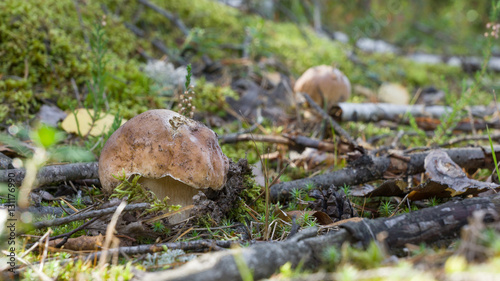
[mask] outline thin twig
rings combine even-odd
[[[103,246],[103,253],[100,258],[99,263],[99,267],[101,271],[105,268],[106,264],[107,257],[110,245],[114,236],[115,227],[117,223],[118,219],[120,215],[124,210],[127,205],[126,201],[122,201],[118,207],[116,209],[107,228],[105,240]]]
[[[66,233],[51,237],[50,238],[49,240],[54,240],[56,239],[70,237],[70,236],[86,227],[99,219],[99,217],[96,217],[90,220],[78,227]],[[59,246],[56,246],[56,248],[60,248],[63,244]]]
[[[45,238],[45,243],[43,251],[43,253],[39,268],[40,271],[43,271],[43,268],[44,262],[47,256],[48,250],[49,236],[52,231],[50,228],[49,228],[47,232],[49,235],[48,234]]]
[[[53,281],[55,280],[51,278],[46,275],[45,273],[34,266],[29,262],[20,257],[16,256],[14,256],[17,260],[31,268],[40,278],[43,281]],[[10,254],[6,251],[1,251],[6,255]]]
[[[19,256],[22,258],[24,257],[36,248],[40,243],[42,241],[48,236],[50,235],[50,233],[48,230],[42,237],[27,250]]]
[[[56,226],[70,222],[80,220],[84,220],[88,218],[100,217],[115,212],[118,207],[116,205],[115,207],[111,207],[103,209],[91,211],[84,213],[80,213],[73,216],[58,218],[53,220],[37,222],[32,225],[36,229],[44,228],[45,227]],[[125,207],[124,211],[133,211],[146,209],[151,207],[149,203],[137,203],[135,204],[131,204]]]

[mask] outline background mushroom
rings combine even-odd
[[[104,146],[99,161],[99,178],[105,192],[110,193],[121,183],[112,175],[121,175],[124,171],[127,178],[134,175],[141,175],[140,183],[155,193],[160,200],[167,196],[171,199],[168,204],[186,206],[192,204],[192,197],[198,193],[200,189],[211,188],[215,190],[221,189],[225,183],[229,165],[227,157],[223,154],[219,146],[216,134],[204,125],[170,110],[159,109],[147,111],[131,119],[113,133]],[[188,217],[189,211],[169,220],[172,224]]]
[[[349,98],[351,91],[351,85],[348,79],[341,71],[334,67],[325,65],[321,65],[310,68],[302,74],[296,82],[293,90],[297,93],[301,92],[306,93],[319,105],[323,107],[327,103],[327,109],[331,108],[334,104],[345,101]]]

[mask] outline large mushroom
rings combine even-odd
[[[306,93],[319,105],[323,107],[326,104],[328,110],[337,103],[346,101],[349,97],[351,93],[351,85],[348,79],[341,71],[334,67],[325,65],[321,65],[307,69],[295,83],[294,90],[297,93]]]
[[[99,161],[99,176],[104,192],[111,193],[121,182],[114,177],[125,173],[127,178],[136,175],[141,175],[139,183],[152,191],[160,199],[170,197],[169,204],[185,206],[192,204],[192,197],[202,189],[210,188],[216,190],[221,189],[225,183],[229,165],[227,157],[223,154],[218,144],[217,135],[204,125],[170,110],[160,109],[145,112],[131,119],[113,133],[104,146]],[[170,223],[175,223],[188,217],[188,212],[170,219]]]

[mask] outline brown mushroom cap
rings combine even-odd
[[[335,104],[346,101],[349,97],[351,93],[351,86],[347,77],[339,70],[331,66],[323,65],[310,68],[302,74],[296,82],[293,90],[297,93],[301,92],[306,93],[319,105],[323,107],[326,102],[328,110]]]
[[[189,203],[193,195],[197,194],[198,189],[211,188],[217,190],[222,188],[225,183],[229,165],[227,157],[223,154],[219,146],[216,134],[204,125],[170,110],[159,109],[145,112],[131,119],[113,133],[104,146],[99,161],[99,177],[105,192],[110,193],[121,183],[112,175],[121,175],[124,170],[126,177],[141,175],[141,183],[150,189],[161,199],[168,195],[172,200],[170,204],[180,204],[184,206]],[[186,197],[179,202],[176,197]]]

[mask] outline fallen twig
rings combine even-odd
[[[94,179],[98,178],[98,166],[97,162],[90,162],[86,163],[79,163],[60,165],[56,165],[46,166],[40,169],[37,175],[36,183],[40,186],[46,184],[67,181],[85,179]],[[8,170],[0,170],[0,182],[7,182],[19,185],[21,184],[25,176],[26,171],[23,169],[10,169]]]
[[[70,222],[79,220],[83,220],[89,218],[101,217],[101,216],[109,214],[114,213],[118,207],[114,206],[108,208],[81,213],[75,214],[76,215],[61,218],[57,218],[53,220],[43,221],[37,222],[32,225],[36,229],[44,228],[45,227],[56,226]],[[142,210],[150,207],[150,203],[136,203],[128,205],[124,208],[124,211],[131,211]]]
[[[61,238],[64,238],[61,242],[56,245],[55,248],[59,248],[63,246],[67,241],[70,236],[75,233],[85,228],[86,227],[99,219],[99,217],[96,217],[90,220],[78,227],[66,233],[60,235],[54,236],[49,238],[49,240],[53,240]]]

